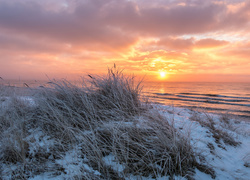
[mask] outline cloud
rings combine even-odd
[[[194,38],[184,39],[180,38],[164,37],[165,38],[161,38],[157,43],[156,41],[155,45],[160,46],[161,46],[174,50],[189,50],[193,47],[194,43]]]
[[[54,53],[58,53],[69,50],[71,48],[66,44],[58,44],[52,41],[40,39],[38,39],[31,41],[31,39],[26,37],[17,36],[16,34],[0,34],[0,51],[7,51],[11,53],[21,52],[24,53],[45,53],[49,54]]]
[[[227,57],[233,58],[238,62],[236,59],[239,59],[245,63],[248,62],[247,64],[250,64],[249,58],[250,56],[250,41],[248,41],[246,42],[236,43],[231,45],[232,47],[233,45],[233,47],[225,49],[224,51],[217,53],[221,56],[223,57],[225,56],[229,56]]]
[[[221,47],[226,45],[230,43],[229,42],[222,40],[217,40],[209,38],[205,38],[207,39],[203,39],[196,41],[194,47],[200,49],[212,48]]]
[[[218,29],[222,29],[233,30],[239,29],[239,26],[242,30],[248,28],[249,30],[250,24],[249,25],[250,19],[250,1],[248,0],[247,1],[243,1],[243,3],[239,2],[239,3],[232,4],[231,6],[227,8],[227,13],[220,19],[220,23],[218,23]],[[235,10],[233,11],[230,10],[234,7],[235,7]]]
[[[168,6],[162,6],[160,3],[156,6],[141,6],[141,4],[134,3],[126,1],[114,1],[115,5],[111,6],[107,6],[106,8],[105,21],[109,24],[113,26],[119,27],[129,32],[135,32],[138,34],[155,36],[156,35],[177,35],[191,33],[198,33],[211,30],[216,24],[216,17],[225,7],[220,5],[212,4],[203,7],[197,6],[179,6],[177,5],[169,9]]]
[[[12,3],[0,2],[0,14],[1,28],[10,31],[31,35],[37,37],[48,37],[59,41],[83,44],[91,43],[92,44],[99,44],[112,47],[125,47],[136,42],[138,36],[151,36],[174,35],[179,35],[201,33],[224,29],[224,27],[238,27],[239,25],[245,27],[249,21],[249,11],[247,7],[249,3],[244,6],[235,13],[231,13],[227,11],[227,6],[222,4],[208,3],[201,6],[197,5],[188,4],[184,6],[175,5],[170,8],[167,6],[163,6],[159,3],[154,6],[143,6],[142,2],[119,0],[109,0],[105,1],[93,0],[87,0],[78,2],[77,6],[70,11],[64,9],[52,11],[33,0],[32,3],[16,1],[16,3]]]
[[[161,70],[162,71],[167,71],[170,73],[174,73],[178,71],[182,71],[186,68],[189,63],[187,61],[187,56],[181,53],[177,52],[171,52],[163,50],[160,50],[156,51],[152,51],[147,53],[137,54],[133,56],[128,57],[128,61],[125,62],[132,62],[122,65],[126,68],[130,68],[128,67],[132,64],[138,64],[137,68],[137,72],[138,70],[142,70],[145,72],[157,72]]]
[[[123,67],[135,72],[156,72],[162,69],[176,73],[214,73],[218,71],[225,73],[239,73],[241,67],[246,74],[250,66],[247,62],[250,56],[249,51],[249,44],[242,42],[250,39],[250,1],[241,1],[229,0],[225,1],[213,0],[209,1],[197,0],[181,0],[177,1],[167,0],[84,0],[80,1],[74,0],[63,0],[59,1],[49,0],[40,1],[32,0],[14,0],[10,1],[0,0],[0,47],[1,63],[0,72],[12,73],[22,73],[26,72],[39,73],[47,73],[56,69],[56,73],[79,73],[87,71],[96,72],[104,71],[107,66],[117,62]],[[4,69],[10,68],[9,72]]]
[[[146,44],[148,48],[148,50],[150,46],[152,50],[157,49],[161,49],[161,48],[166,50],[183,52],[184,53],[189,53],[194,49],[203,49],[220,48],[230,44],[230,42],[223,40],[218,40],[210,38],[201,39],[197,39],[193,37],[186,39],[178,37],[165,37],[158,40],[154,40],[150,41]]]
[[[103,4],[95,0],[93,1],[87,1],[86,4],[81,4],[72,12],[62,11],[56,12],[52,11],[48,11],[38,4],[34,2],[30,4],[26,3],[10,3],[0,2],[0,20],[1,22],[0,27],[3,31],[21,34],[34,38],[46,38],[65,43],[70,43],[79,46],[85,46],[87,49],[86,45],[93,46],[101,46],[109,48],[125,48],[136,42],[137,38],[132,35],[126,34],[118,28],[110,26],[103,21],[100,12]]]

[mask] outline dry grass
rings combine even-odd
[[[128,77],[114,67],[108,70],[107,76],[97,76],[89,75],[89,82],[83,79],[82,88],[66,81],[56,81],[50,82],[49,86],[32,91],[32,103],[27,99],[21,99],[14,94],[10,95],[6,107],[0,109],[0,159],[1,163],[0,174],[2,179],[26,179],[46,172],[52,177],[59,176],[74,179],[125,179],[132,175],[136,175],[140,177],[155,177],[180,175],[191,177],[195,167],[215,177],[213,171],[208,167],[197,162],[197,157],[191,146],[189,137],[185,137],[181,134],[162,116],[154,109],[150,108],[142,99],[140,95],[141,89],[141,83],[135,83],[134,77]],[[68,162],[67,166],[61,163],[71,150],[76,158],[73,162]],[[112,163],[118,166],[113,166],[106,161],[106,157],[113,157]],[[1,98],[6,96],[1,94]]]
[[[232,130],[232,125],[231,127],[229,116],[221,116],[220,120],[221,124],[214,121],[213,117],[206,113],[203,113],[203,114],[195,112],[190,118],[191,120],[199,122],[203,127],[207,127],[213,135],[213,137],[218,145],[220,147],[224,148],[221,144],[221,142],[223,142],[228,145],[235,146],[237,146],[241,144],[240,142],[236,141],[233,135],[228,133],[225,129],[226,128],[230,130]]]

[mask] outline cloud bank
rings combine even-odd
[[[181,76],[183,74],[214,74],[242,76],[250,76],[249,52],[250,24],[250,1],[241,1],[229,0],[225,1],[215,0],[208,1],[196,0],[181,0],[177,1],[159,0],[152,1],[146,0],[89,0],[73,1],[67,0],[59,1],[47,0],[43,1],[27,0],[20,1],[16,0],[8,1],[0,0],[0,52],[1,58],[0,75],[10,79],[21,76],[25,78],[32,77],[42,78],[45,74],[61,77],[65,75],[77,75],[87,72],[104,72],[107,66],[115,63],[138,74],[148,74],[153,77],[160,71],[166,71],[170,74]]]

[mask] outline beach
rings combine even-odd
[[[250,123],[229,114],[214,114],[206,111],[169,105],[160,104],[150,100],[141,94],[141,89],[131,80],[112,70],[108,77],[90,78],[94,86],[78,87],[66,81],[50,82],[51,87],[24,88],[18,88],[1,86],[0,106],[1,132],[1,139],[0,143],[1,149],[1,179],[8,179],[118,179],[225,179],[248,179],[250,163],[250,130]]]

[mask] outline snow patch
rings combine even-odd
[[[106,165],[110,166],[112,169],[120,173],[123,172],[123,171],[125,168],[123,165],[118,162],[117,161],[115,157],[115,156],[112,155],[112,154],[108,154],[110,155],[103,157],[103,159],[102,159]]]

